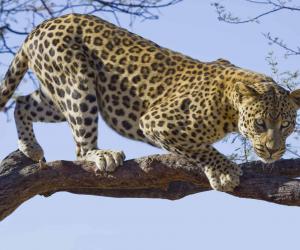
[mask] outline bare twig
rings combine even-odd
[[[225,22],[235,24],[239,24],[259,21],[262,17],[268,16],[277,12],[289,10],[287,11],[300,11],[300,7],[295,5],[287,5],[291,3],[283,1],[274,1],[270,0],[266,1],[257,1],[245,0],[243,1],[248,2],[254,4],[258,4],[263,5],[268,9],[258,14],[248,18],[242,19],[241,18],[236,16],[231,12],[226,10],[225,6],[217,2],[213,2],[211,6],[214,6],[216,11],[218,15],[218,19]]]
[[[219,1],[211,3],[217,12],[218,18],[220,21],[232,24],[242,24],[254,22],[259,22],[263,17],[270,16],[283,11],[298,12],[300,13],[300,6],[296,5],[297,1],[291,1],[293,0],[288,1],[268,0],[263,1],[253,0],[240,0],[253,5],[257,5],[260,12],[259,14],[255,14],[251,17],[243,18],[235,15],[224,6],[224,5],[219,3]],[[286,52],[284,56],[300,55],[300,47],[294,48],[289,46],[281,39],[277,37],[273,37],[270,33],[265,33],[264,35],[270,43],[274,44],[282,48]]]
[[[268,33],[264,33],[265,38],[269,40],[270,44],[274,44],[282,48],[286,51],[285,55],[287,56],[291,56],[300,55],[300,47],[298,47],[295,49],[294,49],[289,46],[281,39],[277,37],[273,37],[268,31]]]

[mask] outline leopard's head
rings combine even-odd
[[[249,84],[238,82],[235,87],[237,105],[239,112],[239,117],[238,126],[240,133],[250,140],[252,143],[256,154],[265,162],[272,162],[281,158],[286,149],[286,139],[293,131],[295,127],[297,109],[300,108],[300,90],[296,90],[292,92],[286,90],[272,82],[266,83],[261,83]]]

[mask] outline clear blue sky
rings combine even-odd
[[[66,193],[57,193],[49,198],[35,197],[24,204],[0,224],[0,250],[7,250],[51,250],[55,249],[74,250],[114,250],[125,249],[136,250],[170,249],[174,250],[189,249],[247,249],[294,249],[299,247],[299,238],[300,208],[281,206],[260,201],[241,199],[215,191],[190,196],[177,201],[142,199],[119,199],[74,195]],[[263,19],[261,24],[231,25],[218,22],[214,10],[207,1],[186,0],[176,6],[161,10],[160,20],[155,21],[135,22],[132,31],[165,46],[204,61],[208,61],[223,57],[242,67],[269,74],[270,70],[265,60],[268,51],[272,49],[260,33],[270,31],[285,38],[292,44],[300,41],[299,15],[288,12]],[[66,159],[71,160],[75,159],[74,145],[67,123],[59,124],[36,124],[35,129],[38,139],[45,151],[47,160]],[[128,159],[157,153],[162,151],[135,141],[124,139],[109,129],[101,122],[99,132],[100,136],[99,145],[103,148],[124,150]],[[17,138],[14,121],[6,122],[5,114],[0,114],[0,159],[17,148]],[[236,13],[248,16],[256,9],[246,9],[242,2],[236,0],[230,1]],[[292,58],[288,61],[280,60],[283,69],[294,69],[299,67],[299,58]],[[34,88],[28,83],[23,83],[19,90],[22,94],[29,93]],[[235,146],[223,143],[218,146],[222,152],[230,152]],[[113,20],[108,14],[101,16],[108,20]],[[121,22],[124,27],[129,23],[122,19]],[[6,69],[2,67],[0,71],[2,76]]]

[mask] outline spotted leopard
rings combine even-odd
[[[223,59],[206,63],[162,47],[150,41],[92,15],[70,14],[48,20],[37,26],[28,36],[13,60],[0,87],[0,109],[3,109],[27,70],[31,69],[39,79],[40,87],[30,95],[18,97],[16,101],[15,118],[19,141],[19,149],[26,155],[36,161],[42,160],[44,154],[34,135],[32,122],[69,122],[76,145],[76,153],[79,160],[93,161],[101,171],[114,171],[124,161],[124,154],[120,152],[97,149],[97,128],[99,112],[108,125],[123,136],[141,141],[164,148],[173,153],[187,157],[200,164],[209,179],[212,188],[222,191],[232,191],[239,183],[239,177],[242,171],[238,165],[232,162],[211,145],[231,132],[239,132],[252,141],[255,150],[258,156],[268,162],[279,159],[284,154],[286,137],[291,134],[295,126],[296,112],[300,104],[300,91],[289,92],[276,84],[270,77],[237,67]]]

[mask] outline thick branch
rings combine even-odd
[[[57,161],[44,164],[36,164],[26,157],[20,151],[15,151],[2,161],[0,168],[0,221],[11,213],[22,203],[38,194],[47,196],[60,191],[65,191],[73,193],[115,197],[160,198],[174,200],[196,193],[210,190],[209,184],[205,176],[198,167],[187,160],[174,155],[156,155],[127,161],[115,172],[111,174],[103,174],[95,175],[95,165],[91,163],[62,161]],[[244,171],[240,186],[231,194],[239,197],[263,200],[280,204],[300,206],[300,181],[292,178],[300,176],[300,159],[297,160],[283,160],[271,165],[266,165],[256,162],[247,163],[243,165]]]

